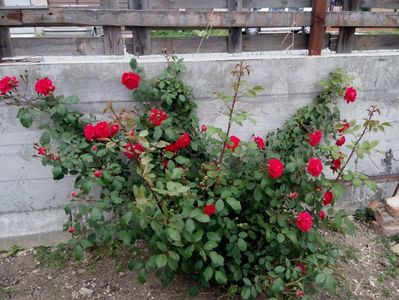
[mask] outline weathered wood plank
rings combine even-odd
[[[151,42],[150,29],[143,27],[128,27],[132,31],[133,41],[133,54],[138,56],[143,55],[147,55],[151,53]],[[144,10],[148,9],[148,0],[128,0],[128,8],[132,10]]]
[[[321,55],[321,51],[323,47],[326,23],[325,25],[327,6],[327,0],[313,0],[312,13],[313,11],[310,30],[309,47],[309,56],[317,55]]]
[[[13,45],[11,40],[10,31],[8,27],[0,27],[0,62],[2,62],[4,57],[10,57],[14,56],[14,54]],[[0,0],[0,7],[4,7],[4,0]]]
[[[13,38],[12,40],[15,51],[15,55],[19,56],[32,55],[63,55],[67,56],[84,55],[104,55],[104,40],[102,37],[84,38],[65,38],[41,37],[39,38]]]
[[[360,7],[367,8],[384,8],[395,9],[399,9],[399,1],[397,0],[361,0],[360,3]]]
[[[351,53],[353,49],[353,47],[355,43],[355,35],[356,27],[341,27],[339,30],[338,42],[337,47],[337,53]],[[343,10],[348,11],[355,11],[359,10],[360,0],[344,0],[343,5]]]
[[[149,8],[154,9],[177,9],[181,8],[190,9],[201,9],[224,8],[228,8],[228,0],[149,0]],[[243,8],[271,8],[294,7],[311,7],[311,0],[243,0]]]
[[[238,27],[231,27],[233,28],[229,28],[228,45],[228,52],[231,53],[241,53],[242,51],[242,28]],[[242,0],[228,0],[228,7],[229,11],[241,11],[242,9]]]
[[[290,27],[293,23],[297,26],[310,26],[311,22],[311,12],[247,12],[215,11],[211,12],[199,11],[147,11],[111,10],[85,9],[37,9],[33,10],[23,9],[20,11],[22,15],[22,22],[23,26],[58,26],[73,25],[114,26],[140,26],[156,28],[176,28],[180,27],[191,28],[206,28],[209,23],[213,28],[240,27]],[[399,27],[399,13],[347,12],[328,12],[326,18],[326,26],[343,27]],[[7,16],[10,10],[4,9],[0,9],[0,20],[2,15]],[[0,26],[11,26],[7,20],[0,23]]]
[[[355,42],[353,50],[358,50],[362,51],[367,50],[386,50],[399,49],[399,35],[395,34],[386,34],[382,35],[378,34],[376,35],[355,35]],[[338,37],[339,36],[335,35],[331,37],[329,47],[331,51],[336,51],[337,45]]]
[[[104,36],[104,53],[107,55],[124,55],[124,45],[121,28],[120,26],[103,26]],[[101,7],[104,9],[118,9],[119,7],[118,0],[101,0]]]

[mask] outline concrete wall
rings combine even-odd
[[[356,77],[355,85],[360,91],[358,101],[350,106],[340,100],[343,117],[360,119],[366,114],[365,109],[372,104],[378,104],[382,111],[381,119],[391,121],[393,126],[383,134],[373,136],[381,141],[379,147],[383,152],[355,163],[353,167],[370,175],[399,173],[399,136],[398,132],[399,114],[398,96],[399,86],[399,52],[386,53],[379,52],[364,54],[342,55],[325,55],[321,57],[308,57],[304,55],[292,55],[268,56],[252,54],[248,58],[244,55],[186,56],[187,72],[184,77],[187,83],[193,86],[196,99],[198,103],[201,123],[225,126],[225,119],[222,113],[222,104],[213,97],[213,92],[228,88],[232,67],[241,59],[246,59],[251,68],[250,84],[262,84],[266,89],[258,98],[245,100],[240,103],[241,107],[252,112],[257,120],[256,126],[249,124],[243,127],[234,127],[234,133],[246,139],[253,134],[261,135],[282,125],[297,109],[310,102],[320,88],[314,84],[325,77],[339,66]],[[0,106],[0,202],[0,239],[60,230],[65,219],[63,208],[73,187],[73,177],[59,182],[54,182],[49,168],[42,167],[40,161],[31,157],[34,153],[31,144],[39,139],[40,131],[36,127],[31,130],[27,130],[21,126],[16,118],[16,108]],[[129,69],[128,62],[130,57],[118,58],[48,58],[40,63],[14,63],[0,66],[0,77],[7,75],[16,76],[27,69],[31,79],[47,76],[51,78],[57,87],[56,93],[67,95],[75,94],[81,98],[80,108],[86,112],[94,112],[100,114],[107,101],[113,100],[119,107],[129,107],[135,104],[130,100],[130,94],[120,83],[120,75]],[[374,196],[365,187],[355,191],[350,188],[340,205],[350,209],[363,205]],[[149,57],[139,60],[149,77],[157,74],[166,66],[162,57]],[[394,184],[384,184],[378,192],[379,196],[391,195]],[[390,160],[388,164],[384,161],[386,150],[391,150],[396,160]]]

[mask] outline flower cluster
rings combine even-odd
[[[92,124],[86,124],[84,127],[84,135],[88,141],[105,139],[109,139],[115,135],[119,132],[119,126],[116,122],[112,124],[105,121],[101,121],[94,125]]]
[[[52,82],[53,81],[48,78],[41,78],[43,79],[38,79],[35,85],[35,89],[36,91],[39,95],[48,96],[54,92],[56,88],[55,87]]]
[[[168,116],[167,115],[162,109],[158,109],[154,108],[148,112],[149,122],[154,126],[160,126],[164,120],[166,120]]]
[[[189,133],[185,132],[179,137],[175,143],[172,143],[168,145],[165,147],[165,151],[173,152],[176,153],[185,148],[189,146],[191,142],[191,139]]]
[[[19,83],[19,81],[14,77],[4,76],[0,81],[0,95],[5,95],[17,87],[18,87]]]

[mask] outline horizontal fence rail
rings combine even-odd
[[[15,27],[40,26],[69,26],[74,25],[81,26],[85,25],[96,26],[125,26],[159,28],[206,28],[210,26],[214,28],[249,27],[276,27],[311,26],[312,12],[261,12],[229,11],[171,11],[167,10],[147,11],[139,11],[108,9],[0,9],[0,26]],[[342,11],[340,12],[327,12],[325,26],[338,27],[379,27],[390,28],[399,27],[399,12],[385,13],[364,12],[356,11]]]
[[[229,52],[281,50],[292,49],[309,49],[309,55],[320,55],[321,49],[328,48],[339,53],[349,53],[354,50],[387,49],[399,49],[399,34],[378,35],[374,34],[362,36],[355,34],[357,28],[399,28],[399,0],[340,0],[340,7],[328,7],[328,0],[191,0],[90,0],[89,7],[58,7],[65,2],[58,0],[49,0],[50,8],[36,7],[4,7],[4,1],[0,0],[0,63],[2,58],[17,55],[36,55],[41,53],[45,55],[73,55],[124,54],[124,46],[127,51],[136,55],[158,54],[166,48],[181,53]],[[58,37],[10,38],[9,27],[64,27],[66,26],[89,26],[103,28],[104,37]],[[206,35],[212,29],[228,29],[226,36],[186,37],[151,37],[149,31],[159,29],[175,29],[184,30],[203,29]],[[277,28],[288,28],[288,33],[269,33],[255,36],[243,35],[243,28]],[[310,28],[310,34],[289,34],[290,27],[294,30]],[[339,28],[339,34],[326,34],[326,28]]]

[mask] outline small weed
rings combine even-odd
[[[21,250],[23,249],[17,245],[13,245],[8,252],[10,256],[14,256]]]
[[[12,292],[12,289],[10,288],[0,288],[0,300],[3,300],[10,296]]]
[[[72,251],[64,245],[61,244],[54,248],[44,247],[35,247],[35,257],[45,268],[59,269],[63,268],[66,264],[72,257]]]
[[[356,210],[354,216],[355,220],[361,221],[363,222],[367,222],[367,223],[375,219],[374,211],[369,208],[361,208]]]

